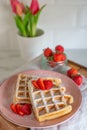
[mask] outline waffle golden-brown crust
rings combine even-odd
[[[24,74],[19,74],[17,80],[16,86],[15,93],[13,100],[14,103],[30,103],[30,98],[29,94],[28,83],[29,81],[32,77],[29,76]]]
[[[71,112],[72,110],[72,105],[71,105],[73,102],[73,97],[69,94],[64,93],[66,92],[66,88],[62,86],[62,82],[60,82],[62,80],[58,79],[59,83],[57,82],[57,84],[54,84],[54,85],[51,89],[47,90],[43,90],[35,89],[35,88],[32,83],[32,80],[30,80],[28,85],[30,94],[30,97],[31,103],[33,107],[33,109],[35,116],[39,122],[43,121],[57,118],[65,115]],[[52,80],[53,82],[53,79]]]

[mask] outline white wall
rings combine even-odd
[[[39,0],[41,5],[46,4],[48,5],[46,6],[41,14],[40,19],[38,25],[38,27],[44,28],[44,30],[48,33],[48,37],[49,41],[51,40],[50,44],[51,43],[54,46],[58,44],[62,44],[66,49],[74,49],[72,48],[81,49],[87,49],[87,0]],[[0,0],[0,49],[17,49],[18,47],[16,35],[17,28],[16,27],[13,18],[13,14],[10,5],[9,0]],[[29,0],[19,0],[22,1],[27,4],[31,1]],[[49,46],[49,43],[48,44]]]

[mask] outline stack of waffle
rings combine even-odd
[[[69,94],[66,94],[66,87],[63,86],[62,83],[61,79],[53,78],[42,78],[44,79],[48,79],[52,80],[53,84],[53,86],[52,88],[48,90],[44,90],[36,89],[34,85],[32,84],[32,80],[37,80],[38,78],[31,76],[33,77],[23,74],[19,74],[18,77],[16,86],[16,90],[14,98],[14,103],[31,103],[34,113],[34,114],[36,118],[39,122],[43,121],[57,118],[65,115],[71,112],[72,110],[72,105],[71,105],[73,102],[73,96]]]

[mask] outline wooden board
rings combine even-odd
[[[14,124],[10,122],[0,115],[0,130],[28,130],[28,128],[25,128]]]
[[[78,71],[79,72],[87,78],[87,67],[86,67],[75,62],[70,60],[68,60],[68,65],[69,67],[73,67],[77,69]]]

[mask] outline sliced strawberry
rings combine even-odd
[[[16,108],[15,104],[11,104],[10,107],[13,112],[17,114],[18,114],[18,112]]]
[[[19,115],[23,116],[24,114],[22,111],[22,105],[20,104],[16,104],[15,106],[17,111]]]
[[[53,86],[53,82],[50,80],[43,80],[43,81],[45,88],[46,90],[47,88],[47,90],[52,88]]]
[[[43,79],[39,78],[37,81],[37,83],[39,87],[41,90],[45,90],[45,85],[44,87]]]
[[[51,49],[49,47],[45,49],[44,50],[44,56],[47,57],[52,56],[53,53]]]
[[[60,45],[58,45],[55,47],[55,51],[58,52],[63,53],[64,51],[64,47]]]
[[[35,88],[39,89],[39,87],[35,79],[34,81],[33,79],[32,84],[33,84]]]
[[[27,115],[31,114],[31,105],[29,104],[26,104],[22,105],[21,111],[25,114]]]
[[[18,114],[22,116],[26,115],[20,110]]]
[[[17,103],[19,104],[14,105],[16,104],[11,104],[10,106],[13,112],[22,116],[31,114],[31,105],[29,104],[21,104]]]
[[[77,75],[72,78],[75,83],[79,86],[82,84],[83,79],[81,75]]]

